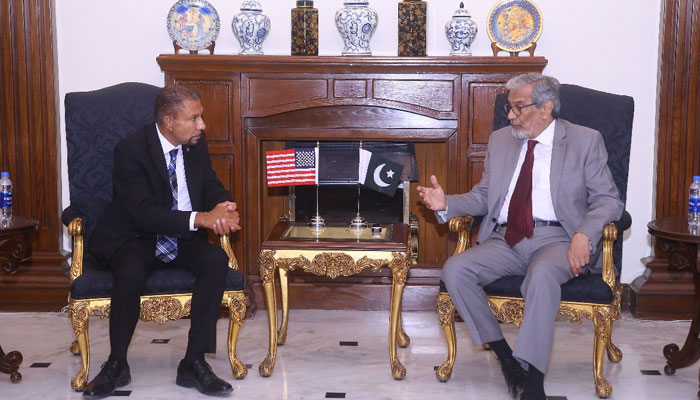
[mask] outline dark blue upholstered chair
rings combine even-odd
[[[113,277],[111,272],[98,264],[87,250],[96,221],[103,215],[112,198],[112,177],[113,149],[121,139],[148,123],[154,123],[154,101],[161,88],[141,83],[124,83],[94,91],[68,93],[65,98],[66,134],[67,139],[70,204],[62,213],[62,219],[74,241],[70,273],[69,315],[77,338],[70,348],[73,353],[81,355],[81,366],[71,383],[73,390],[84,390],[89,374],[90,351],[88,332],[88,316],[97,314],[104,318],[109,316]],[[140,320],[162,323],[168,320],[176,320],[189,315],[191,307],[191,295],[196,277],[186,269],[173,268],[154,272],[147,282],[145,294],[141,298]],[[247,373],[246,366],[236,357],[236,341],[247,309],[247,298],[243,291],[243,277],[238,271],[236,259],[227,236],[220,236],[221,245],[229,256],[229,271],[222,302],[229,310],[228,353],[234,377],[243,378]]]
[[[595,333],[593,352],[593,365],[596,394],[604,399],[612,394],[612,387],[603,375],[602,367],[604,351],[610,361],[619,362],[623,353],[612,343],[611,336],[613,321],[619,318],[621,287],[616,277],[620,274],[622,251],[622,233],[631,226],[631,217],[626,210],[619,221],[613,221],[604,228],[602,245],[603,269],[602,275],[581,275],[562,285],[562,294],[559,316],[579,324],[584,317],[593,321]],[[626,196],[634,105],[632,97],[611,94],[573,85],[560,85],[561,107],[560,117],[573,123],[596,129],[602,134],[608,154],[608,164],[623,201],[627,201]],[[509,276],[500,279],[484,287],[489,299],[491,309],[500,321],[520,325],[522,321],[524,301],[519,290],[525,276]],[[444,285],[441,281],[437,304],[438,317],[448,343],[448,359],[436,372],[437,379],[444,382],[450,378],[456,355],[456,342],[454,326],[454,307]],[[449,224],[450,230],[458,232],[458,243],[455,255],[470,247],[471,231],[481,220],[481,216],[454,217]],[[509,124],[503,109],[508,97],[506,93],[497,96],[494,115],[494,131]]]

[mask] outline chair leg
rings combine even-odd
[[[86,385],[89,374],[90,357],[89,340],[88,332],[89,328],[89,310],[88,303],[77,302],[79,303],[71,303],[69,307],[69,313],[74,331],[76,336],[76,340],[81,359],[81,366],[76,374],[71,381],[72,388],[76,391],[83,391]]]
[[[233,293],[229,293],[227,303],[229,311],[228,351],[229,360],[231,365],[233,376],[237,379],[243,379],[248,373],[247,367],[238,359],[236,349],[238,336],[246,314],[246,298],[244,292],[237,292]]]
[[[593,353],[593,368],[596,393],[600,398],[608,398],[612,393],[612,387],[603,375],[603,356],[611,341],[612,318],[608,307],[598,307],[594,309],[594,316],[593,320],[595,329],[595,335]]]
[[[447,344],[448,354],[447,360],[440,366],[436,372],[436,376],[439,381],[444,382],[450,379],[456,356],[456,341],[454,319],[455,308],[447,292],[440,292],[437,301],[437,312],[440,325],[444,332]]]
[[[610,336],[606,346],[607,355],[608,359],[612,362],[618,362],[622,360],[623,355],[621,350],[613,343],[612,339],[612,335],[611,335],[614,323],[614,319],[610,319]]]

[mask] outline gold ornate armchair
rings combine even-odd
[[[71,205],[63,211],[62,220],[72,238],[73,248],[70,270],[70,293],[68,297],[68,311],[76,337],[70,352],[81,355],[81,366],[71,382],[72,388],[77,391],[84,390],[89,375],[90,351],[88,330],[90,315],[109,317],[110,300],[113,278],[109,270],[100,268],[87,250],[91,233],[96,221],[104,212],[111,199],[111,177],[113,148],[120,139],[144,125],[153,121],[153,103],[160,88],[140,83],[125,83],[91,92],[68,93],[65,98],[69,180]],[[185,269],[173,268],[165,270],[157,270],[147,280],[145,293],[141,298],[140,320],[155,321],[162,325],[166,321],[179,319],[189,315],[195,276]],[[243,289],[244,283],[227,235],[218,238],[229,259],[229,270],[222,302],[229,310],[228,354],[234,378],[246,377],[247,367],[237,358],[236,349],[237,337],[245,317],[248,301]]]
[[[612,342],[611,335],[614,320],[619,319],[620,309],[621,286],[616,279],[620,272],[621,260],[621,242],[617,235],[631,226],[631,216],[625,211],[621,219],[604,226],[602,242],[602,274],[581,275],[562,285],[562,299],[558,313],[559,317],[578,324],[584,318],[594,321],[593,368],[596,394],[602,398],[612,395],[612,387],[603,374],[603,356],[605,352],[610,361],[619,362],[623,354]],[[626,193],[634,103],[631,97],[610,94],[572,85],[561,85],[561,117],[571,122],[598,130],[603,136],[609,157],[608,165],[624,202],[626,198]],[[520,326],[523,316],[524,301],[520,292],[523,276],[508,276],[484,286],[492,312],[500,321]],[[454,323],[455,308],[444,285],[441,281],[437,303],[438,318],[447,340],[448,358],[436,371],[437,379],[444,382],[450,379],[456,356],[456,341]],[[471,231],[480,221],[480,217],[464,216],[453,218],[449,221],[450,231],[457,232],[458,239],[454,255],[464,251],[471,246]],[[502,94],[497,97],[494,116],[494,130],[508,124],[502,111],[508,95]]]
[[[608,360],[618,363],[622,358],[622,352],[612,343],[611,334],[614,320],[619,319],[620,309],[621,286],[616,281],[615,270],[612,259],[612,248],[618,232],[615,224],[611,223],[604,228],[603,241],[603,274],[582,276],[562,285],[562,300],[558,313],[559,317],[569,320],[573,323],[581,323],[583,317],[593,321],[594,325],[593,365],[596,394],[600,397],[608,397],[612,392],[612,387],[604,376],[602,368],[603,354],[607,352]],[[524,302],[519,292],[519,287],[523,277],[505,277],[483,288],[488,295],[489,306],[494,314],[501,322],[514,324],[518,326],[522,323]],[[437,301],[438,318],[447,340],[448,358],[436,371],[437,378],[444,382],[450,378],[456,357],[456,340],[454,322],[455,308],[442,282]],[[458,232],[459,238],[455,255],[469,248],[473,218],[468,216],[454,218],[450,220],[450,231]]]

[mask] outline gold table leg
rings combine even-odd
[[[277,347],[277,311],[276,298],[274,284],[274,274],[275,266],[274,251],[262,251],[259,258],[260,273],[263,284],[266,305],[268,318],[269,332],[269,350],[267,356],[259,365],[259,372],[262,377],[270,377],[274,369]]]
[[[406,334],[403,326],[402,311],[402,302],[400,302],[400,307],[398,316],[399,320],[398,326],[399,332],[398,330],[397,342],[400,348],[407,348],[410,344],[410,337]]]
[[[278,345],[282,345],[285,343],[287,335],[289,316],[289,292],[288,271],[284,268],[278,268],[279,277],[280,281],[281,297],[282,315],[282,319],[281,324],[277,333],[277,339]]]
[[[402,326],[400,329],[401,321],[400,315],[401,311],[402,296],[406,281],[409,261],[405,254],[396,254],[390,265],[393,277],[392,285],[390,319],[389,345],[390,364],[393,378],[397,380],[405,379],[406,369],[398,359],[396,346],[399,335],[399,329],[404,335]]]

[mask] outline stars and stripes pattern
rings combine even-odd
[[[298,148],[292,149],[269,151],[266,153],[267,187],[284,186],[309,185],[314,185],[318,183],[318,148]]]
[[[165,263],[167,263],[175,259],[177,255],[177,238],[173,236],[158,234],[156,240],[156,249],[155,256]],[[170,162],[168,166],[168,172],[171,191],[173,198],[172,210],[178,210],[178,187],[175,167],[178,150],[177,147],[169,152],[170,158]]]

